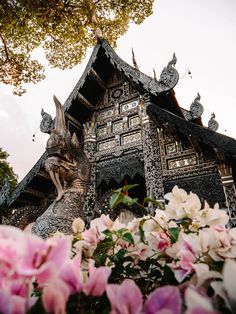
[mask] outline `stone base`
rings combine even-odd
[[[58,231],[67,234],[72,234],[72,223],[75,218],[79,217],[84,220],[83,205],[85,196],[77,192],[79,191],[74,191],[68,190],[62,197],[59,201],[54,201],[41,216],[37,219],[35,224],[32,229],[32,233],[36,234],[44,238],[46,238],[50,236],[54,233]]]

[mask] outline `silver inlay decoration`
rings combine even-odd
[[[123,122],[124,121],[120,120],[113,123],[113,132],[118,132],[123,130]]]
[[[97,118],[98,120],[102,120],[112,116],[114,112],[113,108],[109,109],[104,111],[102,111],[97,114]]]
[[[121,113],[124,112],[134,109],[134,108],[138,107],[138,100],[134,100],[136,101],[128,102],[130,103],[121,104],[120,111]]]
[[[129,118],[129,126],[136,126],[140,124],[140,119],[138,115],[136,115]]]
[[[141,133],[140,131],[138,132],[126,134],[122,136],[122,141],[123,145],[134,143],[140,141],[141,141]]]
[[[107,133],[107,126],[105,125],[106,126],[99,127],[97,130],[97,136],[102,137],[100,136],[105,136]]]
[[[173,159],[168,161],[168,167],[170,170],[178,168],[186,167],[188,166],[195,165],[197,164],[197,160],[195,155],[190,155],[192,156],[187,156],[184,158]]]
[[[115,147],[116,143],[115,139],[113,138],[111,139],[109,139],[109,140],[98,143],[98,151],[102,151],[110,149],[114,147]]]
[[[166,145],[166,150],[167,154],[175,153],[177,150],[176,144],[175,143],[171,143]]]

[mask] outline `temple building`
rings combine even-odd
[[[174,90],[179,78],[178,72],[175,68],[176,60],[175,55],[162,72],[159,79],[149,77],[139,70],[135,62],[133,67],[123,61],[115,52],[106,40],[101,40],[95,46],[89,61],[82,76],[64,104],[64,111],[66,126],[71,134],[75,133],[84,150],[91,164],[91,171],[90,182],[83,208],[84,215],[89,219],[96,213],[106,212],[109,208],[109,198],[112,190],[127,184],[136,183],[140,185],[131,191],[131,196],[137,197],[141,203],[146,194],[158,200],[164,200],[164,194],[171,191],[175,185],[198,194],[202,202],[205,200],[211,205],[218,201],[220,207],[230,211],[232,222],[236,221],[236,193],[235,189],[236,169],[236,140],[216,132],[218,125],[213,114],[207,127],[202,124],[201,116],[203,112],[203,107],[200,102],[200,94],[190,105],[189,110],[182,109],[176,98]],[[0,197],[0,202],[14,209],[14,213],[11,222],[23,228],[27,224],[37,219],[55,199],[56,195],[55,187],[44,166],[47,155],[46,151],[35,165],[18,185],[11,195],[7,191],[6,185],[2,190]],[[51,121],[46,113],[42,112],[43,121]],[[43,123],[40,130],[48,129]]]

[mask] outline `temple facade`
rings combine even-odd
[[[201,119],[203,108],[200,102],[200,94],[192,103],[189,110],[182,109],[175,96],[174,88],[178,82],[179,76],[175,68],[176,60],[175,54],[161,74],[159,80],[150,77],[140,72],[138,68],[130,66],[120,58],[106,40],[102,40],[95,46],[89,61],[81,78],[64,104],[64,110],[66,125],[71,134],[75,133],[91,165],[91,175],[87,193],[83,208],[84,215],[88,221],[98,213],[109,212],[109,198],[113,190],[123,185],[137,183],[138,187],[130,191],[131,196],[138,197],[140,203],[146,195],[163,202],[165,193],[170,192],[175,185],[198,194],[202,202],[206,200],[211,206],[217,201],[221,208],[225,208],[230,213],[232,224],[236,219],[236,194],[235,190],[236,166],[236,140],[216,132],[218,126],[213,114],[207,127],[203,126]],[[55,188],[44,166],[47,155],[46,151],[39,160],[17,187],[10,196],[3,187],[0,197],[0,202],[15,210],[9,222],[23,228],[28,224],[36,220],[56,198]]]

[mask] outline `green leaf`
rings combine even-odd
[[[139,226],[140,237],[141,241],[145,244],[147,244],[146,240],[145,239],[145,234],[143,229],[142,226]]]
[[[168,231],[170,238],[173,244],[174,243],[178,240],[178,239],[180,231],[180,228],[178,227],[171,227],[173,228],[169,228]]]
[[[139,184],[134,184],[130,185],[126,185],[122,187],[122,191],[125,192],[129,190],[134,188],[135,187],[139,186]]]
[[[110,257],[111,258],[109,259],[115,263],[117,263],[123,260],[127,251],[124,249],[120,249],[118,252]]]
[[[132,244],[134,244],[134,240],[132,234],[128,232],[122,235],[122,239]]]
[[[186,217],[187,218],[183,218],[175,222],[181,224],[185,229],[188,228],[192,221],[191,219]]]
[[[113,240],[112,239],[113,232],[107,229],[108,230],[106,230],[101,233],[105,234],[105,235],[109,240]]]
[[[122,203],[128,206],[132,206],[133,204],[137,204],[138,198],[132,198],[124,194],[119,192],[117,194],[116,192],[111,196],[110,201],[110,205],[111,209],[115,208],[115,207],[121,203]]]
[[[93,257],[95,261],[96,266],[100,266],[104,265],[104,264],[106,260],[108,251],[113,247],[114,244],[115,243],[108,238],[104,238],[106,239],[100,242],[99,242],[93,254]]]
[[[147,219],[144,219],[140,221],[139,230],[140,234],[140,238],[143,243],[146,244],[147,244],[147,241],[145,239],[145,233],[143,229],[143,226],[146,220]]]
[[[132,198],[126,195],[123,195],[123,197],[121,201],[122,203],[128,206],[132,206],[133,204],[137,204],[138,198]]]
[[[149,197],[145,197],[143,203],[144,206],[146,203],[154,203],[152,204],[156,205],[162,209],[164,209],[164,204],[161,202],[153,199]]]
[[[124,195],[120,193],[116,193],[116,191],[110,198],[110,202],[109,202],[111,210],[112,209],[116,207],[116,206],[122,202]]]

